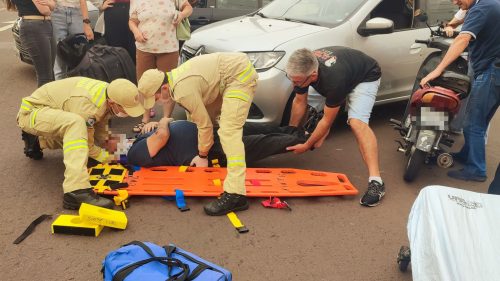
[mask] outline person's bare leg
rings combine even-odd
[[[378,158],[378,149],[377,140],[375,135],[369,126],[365,123],[357,119],[352,118],[349,120],[349,124],[356,138],[363,159],[368,169],[370,177],[380,177],[379,165]]]

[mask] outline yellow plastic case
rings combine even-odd
[[[79,212],[81,219],[87,222],[104,226],[121,229],[125,229],[127,225],[127,218],[124,212],[112,210],[84,203],[82,203]]]

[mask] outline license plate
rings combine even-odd
[[[449,125],[449,117],[448,112],[440,111],[442,110],[437,110],[431,107],[421,107],[420,110],[415,119],[417,128],[421,129],[434,130],[441,130],[439,131],[447,130]]]

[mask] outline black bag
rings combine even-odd
[[[89,42],[86,37],[83,33],[76,34],[70,35],[57,43],[57,56],[67,65],[69,70],[75,68],[81,61],[85,55],[88,50],[94,45],[99,44],[104,45],[106,44],[105,39],[97,34],[95,34],[95,39]]]
[[[72,70],[67,73],[67,77],[82,76],[97,79],[103,81],[110,82],[118,78],[124,78],[136,84],[136,77],[135,66],[127,51],[123,48],[100,45],[95,45],[88,50],[79,64]]]

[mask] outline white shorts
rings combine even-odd
[[[380,78],[378,80],[370,82],[363,82],[359,84],[354,88],[352,92],[347,95],[346,102],[346,110],[348,113],[348,123],[351,118],[355,118],[367,124],[368,124],[375,101],[380,83]]]

